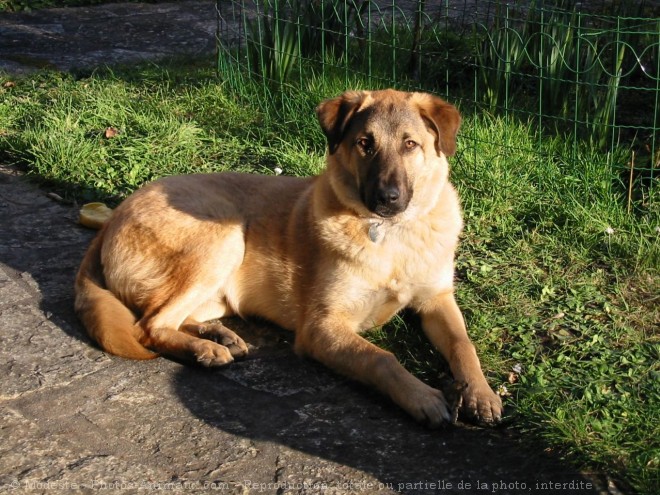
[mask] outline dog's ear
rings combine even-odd
[[[323,101],[316,109],[316,113],[321,127],[327,139],[329,152],[331,155],[336,151],[344,136],[346,130],[351,119],[360,107],[366,94],[365,92],[348,91],[337,97]]]
[[[445,155],[450,156],[454,155],[456,151],[456,136],[461,123],[461,119],[460,114],[454,106],[435,96],[423,93],[414,93],[418,102],[420,114],[427,124],[429,128],[435,135],[435,147],[438,154],[442,151]]]

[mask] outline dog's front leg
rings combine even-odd
[[[418,421],[435,428],[452,418],[449,409],[442,392],[427,385],[408,372],[397,360],[394,355],[370,343],[356,333],[354,329],[345,323],[346,319],[339,317],[327,317],[304,326],[296,335],[296,351],[314,358],[335,371],[369,385],[373,386],[389,397]]]
[[[502,403],[500,397],[494,393],[488,384],[483,374],[475,348],[468,336],[463,317],[452,292],[446,292],[438,295],[418,308],[421,316],[423,329],[431,341],[447,360],[455,380],[467,384],[467,388],[463,392],[463,410],[467,415],[481,423],[495,423],[500,421],[502,412]]]

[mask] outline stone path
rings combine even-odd
[[[54,201],[10,166],[0,166],[0,475],[0,493],[91,493],[106,489],[111,493],[150,493],[159,489],[174,493],[264,493],[268,494],[421,493],[481,494],[486,493],[618,493],[603,475],[580,475],[557,458],[546,454],[543,445],[511,428],[481,429],[460,425],[435,432],[421,428],[388,401],[368,389],[334,375],[317,364],[296,358],[290,350],[289,335],[263,325],[231,323],[253,348],[250,357],[223,370],[207,371],[164,359],[137,363],[106,355],[91,344],[72,311],[72,282],[83,253],[94,233],[76,224],[77,208]],[[0,15],[0,69],[21,73],[38,67],[88,70],[96,65],[182,55],[211,56],[214,43],[214,4],[206,0],[152,5],[123,4]],[[548,491],[549,483],[573,483]]]
[[[26,13],[10,13],[0,14],[0,69],[16,72],[24,72],[42,68],[65,70],[84,69],[100,66],[187,56],[208,56],[215,51],[216,16],[215,1],[192,0],[157,4],[121,3],[89,7],[45,9]]]

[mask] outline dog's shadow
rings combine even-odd
[[[297,357],[291,350],[289,334],[270,328],[262,332],[264,326],[232,321],[228,324],[248,342],[257,343],[249,357],[226,368],[212,371],[188,366],[180,368],[173,381],[176,394],[191,412],[210,426],[253,441],[256,445],[273,444],[284,446],[290,453],[288,477],[317,481],[302,473],[317,457],[336,466],[347,466],[368,474],[367,479],[376,480],[370,489],[389,487],[402,493],[484,493],[485,482],[490,492],[498,485],[501,493],[524,493],[511,488],[525,484],[527,494],[539,482],[560,482],[585,479],[561,462],[544,454],[540,446],[522,445],[519,436],[509,428],[484,429],[460,424],[433,431],[417,424],[391,402],[370,389],[338,376],[317,363]],[[369,492],[364,487],[354,486],[353,490]]]

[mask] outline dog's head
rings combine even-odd
[[[328,166],[335,175],[334,179],[340,187],[334,187],[341,200],[359,211],[365,207],[369,213],[385,218],[394,217],[408,208],[414,196],[422,195],[421,201],[428,202],[430,189],[443,186],[437,182],[446,179],[447,170],[446,156],[455,154],[456,136],[461,120],[456,108],[439,98],[425,93],[408,93],[391,90],[376,91],[349,91],[338,97],[324,101],[317,107],[317,115],[328,142]]]

